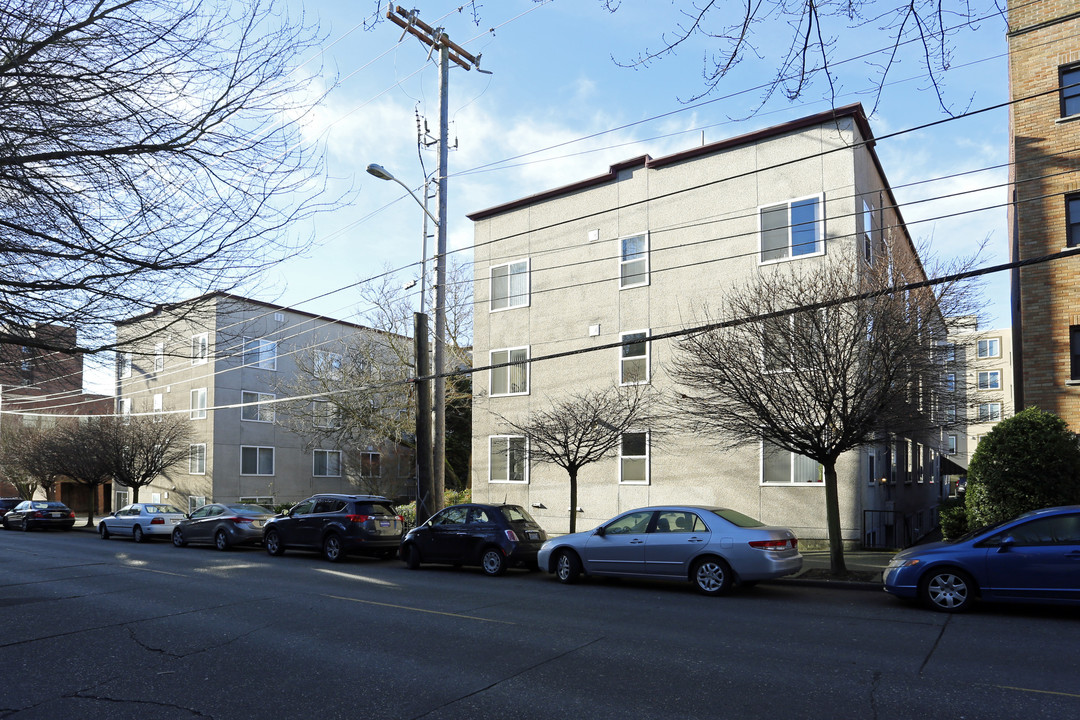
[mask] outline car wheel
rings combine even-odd
[[[419,568],[421,564],[421,558],[419,549],[414,544],[409,544],[404,547],[403,554],[403,558],[407,567],[411,570],[415,570]]]
[[[30,524],[28,520],[24,518],[22,522],[21,530],[25,532],[29,532],[31,528]]]
[[[338,562],[343,558],[344,554],[340,537],[333,533],[326,536],[323,542],[322,550],[324,558],[331,562]]]
[[[134,525],[132,532],[133,540],[137,543],[142,543],[145,539],[145,535],[140,525]]]
[[[974,600],[975,586],[973,579],[966,573],[958,569],[944,568],[926,573],[920,584],[920,595],[924,602],[932,609],[944,612],[961,612],[970,608]]]
[[[484,552],[481,559],[481,566],[484,573],[489,576],[498,576],[502,575],[506,572],[507,566],[505,555],[498,547],[489,547]]]
[[[278,556],[282,555],[284,551],[284,547],[281,542],[280,537],[277,531],[271,529],[264,537],[264,545],[269,555],[274,556]]]
[[[574,584],[578,579],[582,570],[581,562],[577,555],[573,552],[569,550],[561,550],[556,557],[556,575],[559,581],[566,584]]]
[[[172,534],[172,544],[176,547],[182,547],[186,546],[187,542],[183,537],[182,530],[179,528],[175,528]]]
[[[708,557],[698,561],[692,571],[692,577],[697,589],[704,594],[716,596],[728,593],[732,585],[733,575],[731,568],[725,561],[719,558]]]
[[[230,546],[228,537],[226,533],[223,529],[218,529],[214,536],[214,540],[215,546],[218,550],[223,551],[228,550]]]
[[[101,522],[98,527],[100,537],[104,540],[108,540],[110,536],[110,533],[105,523]]]

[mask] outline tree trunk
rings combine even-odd
[[[139,489],[140,489],[138,485],[134,485],[130,487],[132,495],[131,503],[139,502]]]
[[[823,464],[824,470],[827,529],[829,544],[831,572],[836,575],[846,573],[840,517],[835,459],[827,464]]]
[[[568,471],[569,475],[570,491],[570,504],[569,527],[569,533],[576,533],[577,483],[577,473],[576,468]]]

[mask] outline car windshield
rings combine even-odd
[[[273,514],[273,512],[264,506],[253,504],[237,503],[239,504],[230,504],[226,506],[229,509],[234,512],[240,513],[263,514]]]
[[[1011,518],[982,526],[968,532],[953,540],[948,540],[945,542],[954,543],[958,543],[970,540],[980,535],[991,532],[1004,525],[1016,519],[1017,518]]]
[[[172,506],[166,505],[143,505],[144,511],[148,514],[157,514],[172,513],[183,514],[180,510]]]
[[[519,506],[511,506],[502,506],[500,509],[505,518],[511,523],[520,522],[535,523],[535,521],[525,509]]]
[[[763,527],[765,524],[753,518],[733,510],[724,508],[713,508],[712,512],[735,525],[742,528]]]

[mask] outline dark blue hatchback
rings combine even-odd
[[[932,609],[947,612],[958,612],[968,609],[976,599],[986,601],[1062,603],[1080,603],[1080,505],[1042,509],[1023,514],[1016,518],[968,533],[955,541],[933,543],[907,549],[895,555],[883,573],[884,590],[903,598],[919,599]]]

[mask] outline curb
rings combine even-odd
[[[884,586],[881,582],[877,582],[846,580],[804,579],[795,576],[793,577],[778,578],[762,582],[807,586],[830,589],[843,590],[876,591],[882,591]]]

